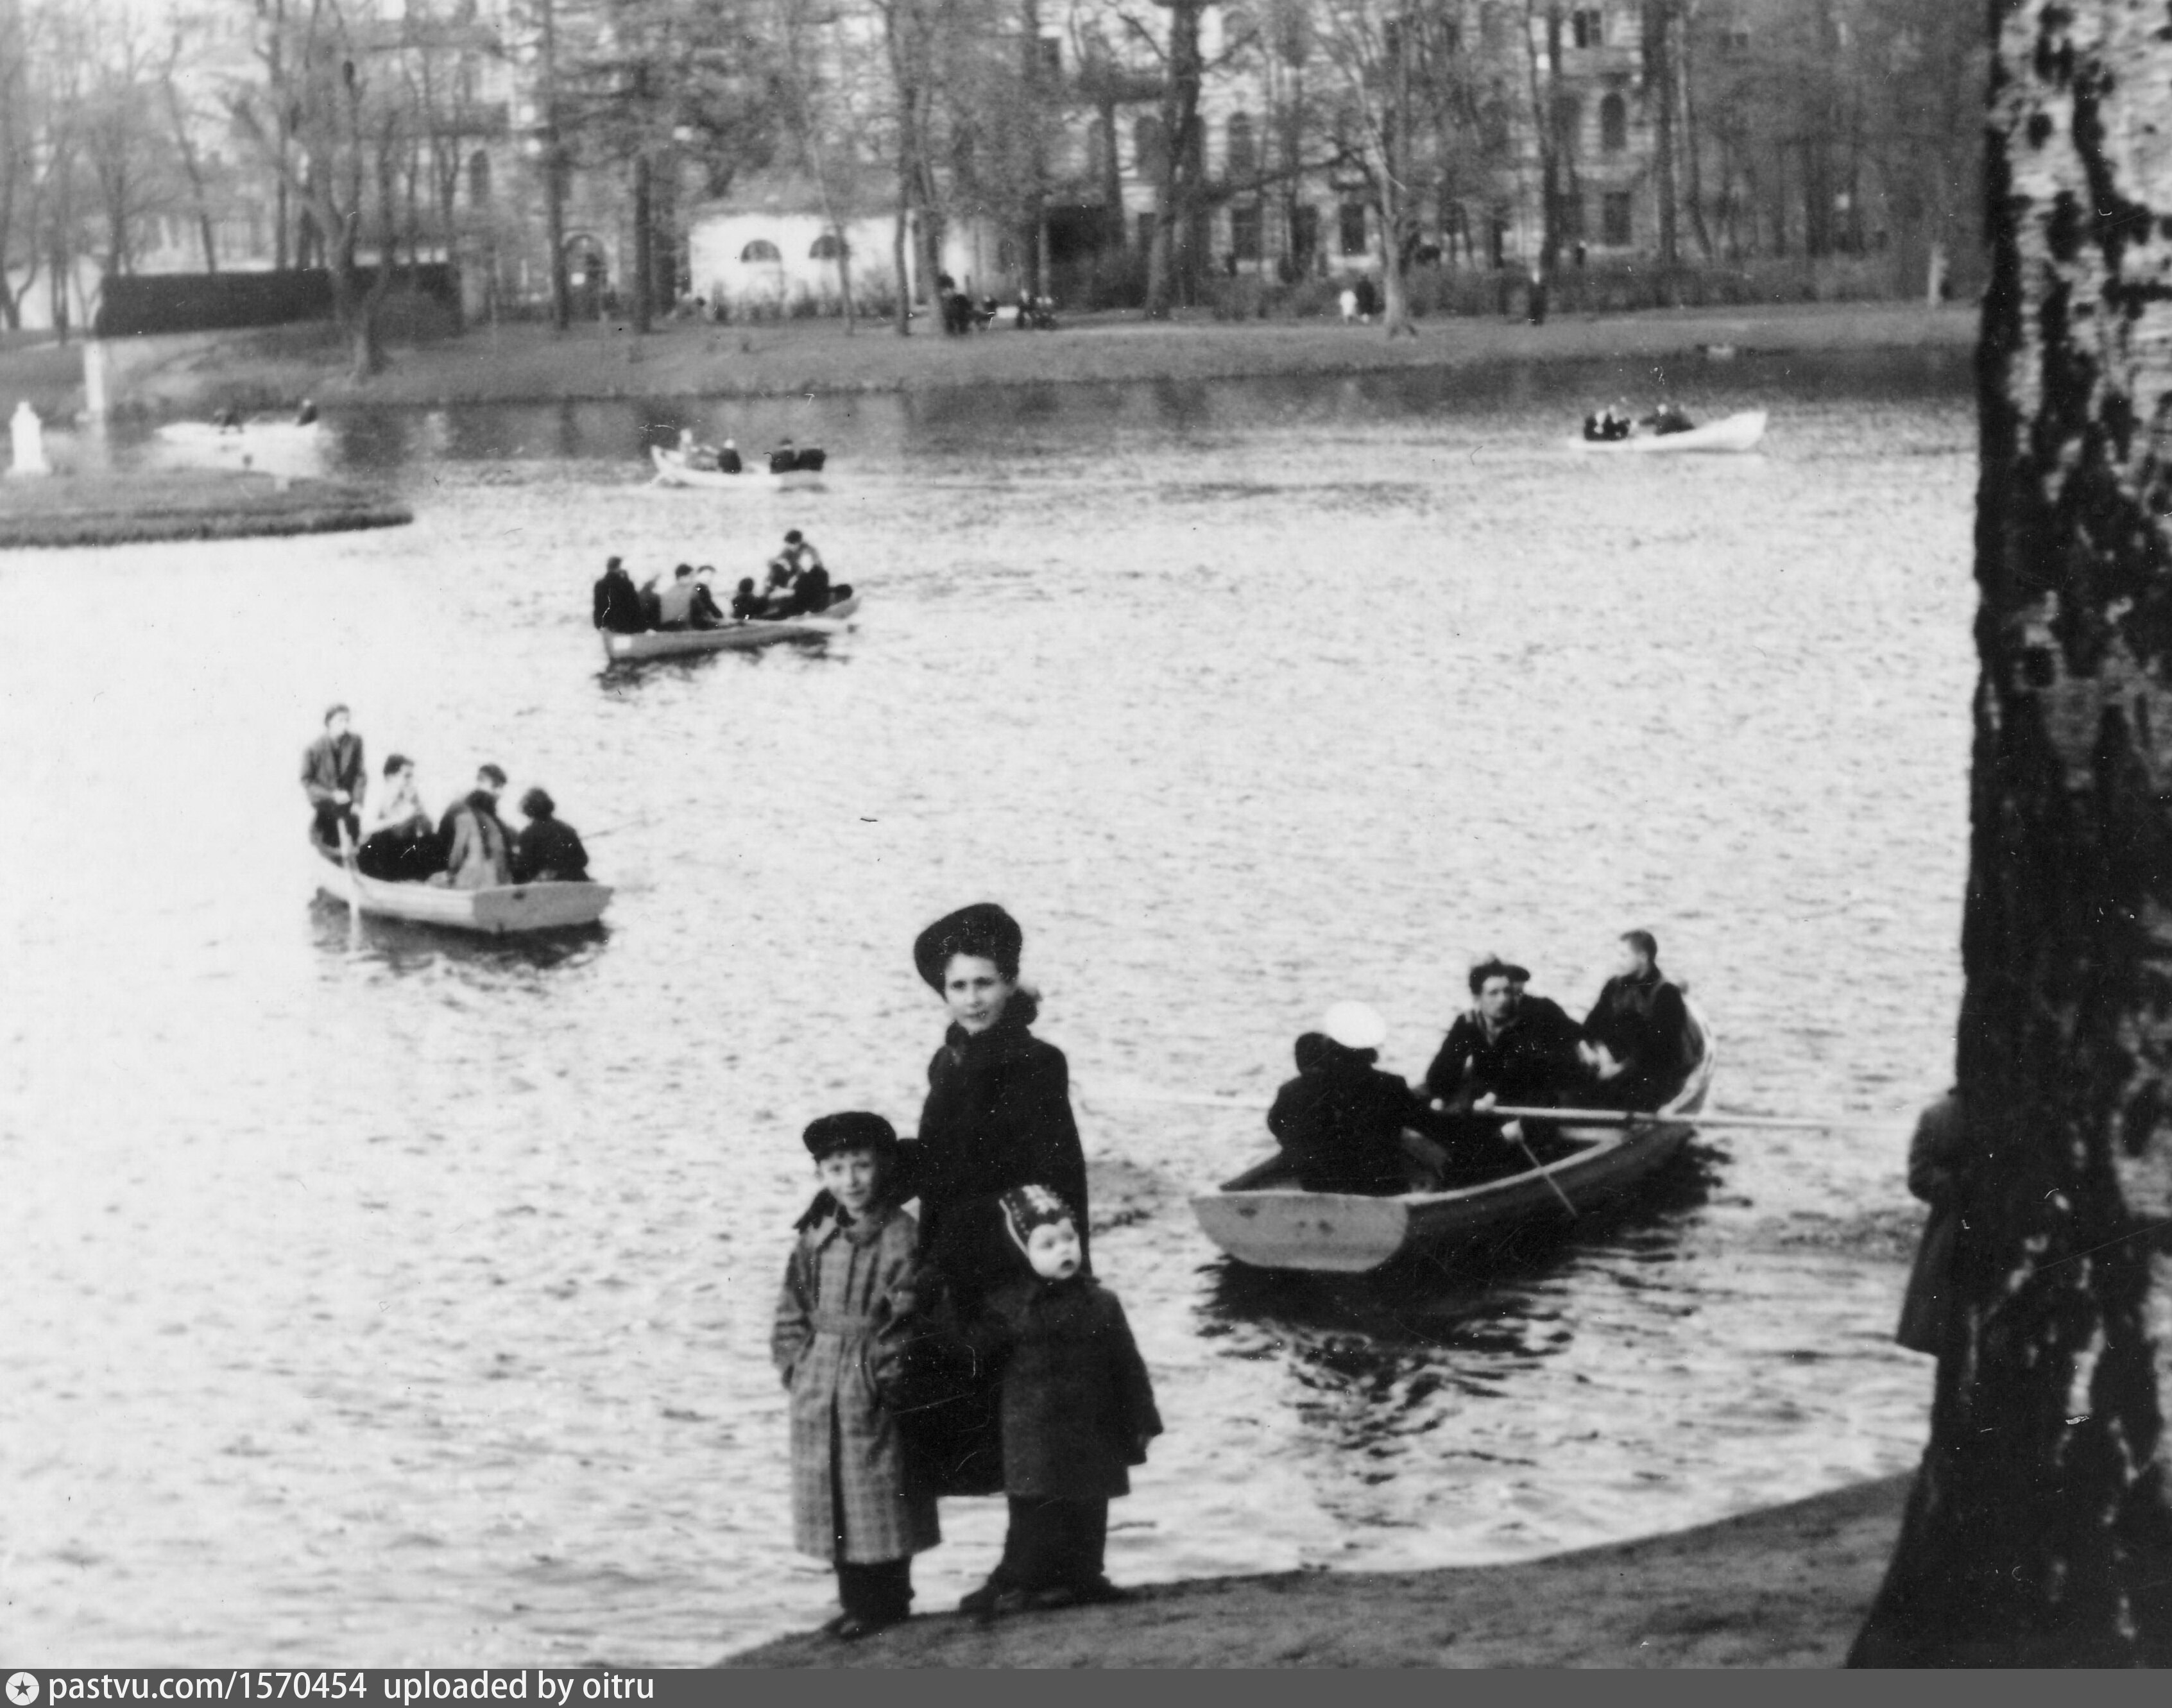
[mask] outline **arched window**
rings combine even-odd
[[[848,252],[848,246],[834,233],[825,233],[816,238],[809,250],[809,258],[815,260],[835,261]],[[750,244],[744,259],[763,259],[753,254],[755,250],[766,245]]]
[[[1227,121],[1225,175],[1231,180],[1250,179],[1256,174],[1257,165],[1254,144],[1252,123],[1248,115],[1239,111]]]
[[[1133,143],[1137,172],[1143,176],[1158,176],[1162,169],[1164,153],[1162,128],[1157,118],[1148,115],[1137,120],[1133,130]]]
[[[488,154],[479,148],[471,156],[468,164],[469,189],[470,204],[478,208],[487,206],[491,195],[491,165]]]
[[[781,253],[776,244],[766,239],[754,239],[745,245],[739,258],[743,262],[781,262]]]
[[[1604,152],[1612,153],[1622,152],[1627,148],[1627,121],[1626,103],[1620,93],[1610,93],[1602,100],[1600,109],[1601,147]]]

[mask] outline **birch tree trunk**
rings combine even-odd
[[[1976,531],[1978,685],[1957,1078],[1972,1153],[1960,1183],[1961,1236],[1928,1444],[1888,1576],[1850,1660],[1856,1665],[2164,1665],[2172,1662],[2172,1530],[2162,1423],[2172,1285],[2172,51],[2163,0],[1991,0],[1997,35],[1986,155],[1992,260],[1978,365],[1982,461]]]

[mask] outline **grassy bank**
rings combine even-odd
[[[922,320],[902,339],[887,324],[863,322],[851,334],[838,320],[806,320],[725,325],[671,321],[644,338],[605,322],[582,325],[562,336],[534,325],[476,328],[454,339],[395,351],[389,370],[363,384],[345,375],[337,342],[299,328],[250,336],[144,379],[139,395],[157,414],[206,414],[228,401],[250,410],[312,396],[330,406],[363,403],[419,406],[638,396],[761,397],[998,384],[1221,379],[1567,359],[1697,357],[1709,349],[1750,352],[1972,345],[1977,316],[1965,307],[1931,309],[1913,304],[1827,303],[1552,318],[1545,326],[1481,317],[1423,320],[1417,338],[1388,341],[1379,328],[1316,320],[1218,322],[1203,317],[1150,324],[1126,314],[1067,319],[1056,333],[1000,331],[946,339]],[[28,384],[13,355],[0,354],[0,406]],[[81,407],[80,382],[70,397],[53,394],[51,373],[40,373],[41,398],[67,412]]]
[[[47,548],[319,533],[404,524],[413,519],[407,508],[365,489],[321,480],[297,479],[287,483],[260,473],[202,470],[117,476],[87,474],[7,479],[0,484],[0,549]]]
[[[1824,1668],[1841,1665],[1884,1573],[1912,1478],[1903,1474],[1675,1533],[1507,1566],[1401,1573],[1298,1572],[1150,1586],[1124,1604],[1011,1617],[984,1629],[953,1614],[916,1619],[853,1646],[813,1635],[790,1636],[728,1658],[739,1667],[1477,1667]]]

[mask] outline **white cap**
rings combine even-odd
[[[1378,1048],[1385,1038],[1386,1028],[1384,1019],[1373,1007],[1360,1002],[1347,1001],[1332,1005],[1322,1018],[1320,1029],[1333,1041],[1353,1050]]]

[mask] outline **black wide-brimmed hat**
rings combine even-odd
[[[1023,940],[1022,929],[1002,906],[991,901],[963,907],[928,926],[914,940],[913,963],[922,979],[938,992],[943,987],[944,971],[951,957],[960,953],[989,959],[1008,978],[1015,976]]]
[[[878,1114],[864,1111],[847,1111],[820,1116],[804,1130],[803,1141],[810,1154],[818,1160],[842,1151],[870,1150],[884,1155],[895,1152],[900,1141],[892,1124]]]
[[[1530,976],[1529,970],[1522,966],[1505,961],[1497,955],[1490,955],[1471,966],[1469,974],[1469,988],[1474,996],[1481,992],[1486,982],[1494,976],[1506,976],[1513,984],[1528,983]]]

